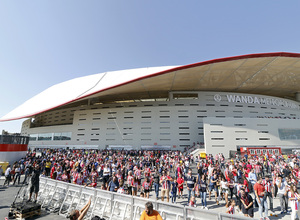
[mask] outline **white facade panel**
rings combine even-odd
[[[71,132],[71,140],[64,140],[30,141],[30,145],[64,145],[85,146],[89,145],[104,148],[110,145],[128,145],[138,148],[143,145],[150,145],[173,146],[179,149],[186,146],[190,146],[195,142],[205,142],[207,152],[223,151],[226,156],[230,149],[235,150],[237,145],[273,145],[279,141],[278,132],[279,125],[284,125],[288,128],[297,128],[297,122],[300,117],[299,102],[266,96],[232,93],[206,92],[179,92],[170,92],[170,99],[165,101],[128,102],[97,105],[89,105],[50,111],[37,115],[33,124],[25,120],[22,130],[22,134],[36,134],[66,132]],[[195,94],[194,98],[174,98],[186,93]],[[284,141],[284,145],[298,145],[298,141]]]
[[[298,129],[300,132],[300,120],[298,119],[253,118],[245,118],[241,119],[237,118],[229,118],[220,119],[212,117],[204,118],[204,140],[206,149],[206,153],[213,154],[217,151],[222,153],[228,157],[230,150],[236,151],[238,146],[255,146],[259,147],[268,146],[273,146],[285,148],[292,148],[300,146],[300,138],[296,139],[284,140],[280,139],[278,129]],[[222,131],[222,133],[218,133],[217,131]]]

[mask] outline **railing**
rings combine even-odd
[[[74,209],[81,209],[88,201],[91,197],[91,205],[86,216],[86,219],[90,219],[96,215],[109,220],[139,220],[142,213],[145,208],[145,203],[149,201],[153,202],[154,209],[159,212],[163,219],[168,220],[246,220],[250,218],[241,216],[231,215],[223,213],[219,213],[211,211],[169,203],[166,203],[154,200],[137,197],[133,197],[129,195],[121,194],[72,184],[41,177],[40,180],[40,189],[38,198],[38,202],[42,205],[42,207],[54,212],[58,212],[59,215],[66,216]],[[28,190],[25,188],[20,194],[23,199],[26,199]]]

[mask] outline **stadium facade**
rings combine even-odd
[[[186,147],[198,142],[204,144],[205,153],[222,153],[228,157],[230,150],[234,151],[241,147],[279,146],[283,149],[294,149],[300,147],[300,54],[279,52],[275,53],[254,54],[218,59],[182,66],[145,68],[102,73],[74,79],[55,85],[40,93],[1,118],[0,121],[4,121],[27,118],[23,123],[21,131],[22,135],[30,135],[29,146],[44,147],[97,148],[102,149],[110,146],[139,148],[144,147],[163,147],[182,150]]]

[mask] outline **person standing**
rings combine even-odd
[[[254,190],[258,205],[259,205],[259,211],[260,219],[263,219],[263,210],[264,208],[265,220],[269,220],[268,215],[268,206],[267,201],[265,195],[265,188],[263,184],[262,183],[262,178],[259,176],[255,185],[254,186]]]
[[[279,214],[284,214],[282,213],[287,212],[288,214],[288,199],[287,192],[286,187],[287,189],[287,184],[285,180],[284,181],[281,175],[279,175],[277,180],[276,183],[278,190],[277,194],[280,200],[281,213]]]
[[[11,170],[10,165],[8,165],[5,172],[5,181],[3,185],[4,186],[7,184],[8,187],[11,180]]]
[[[159,191],[159,182],[160,178],[159,173],[157,168],[156,167],[155,172],[153,175],[153,181],[154,189],[156,197],[156,201],[158,199]]]
[[[291,216],[291,220],[295,220],[295,219],[297,216],[299,220],[298,212],[298,208],[299,204],[300,196],[297,191],[297,186],[293,184],[292,184],[289,193],[288,191],[288,195],[290,203],[290,204],[292,211]]]
[[[199,186],[196,186],[199,188],[200,196],[202,204],[202,209],[204,209],[208,210],[207,205],[207,198],[206,200],[207,194],[207,183],[206,176],[204,173],[201,177],[201,178],[199,182]]]
[[[191,196],[194,196],[195,198],[195,188],[196,180],[194,176],[192,176],[192,170],[190,169],[189,168],[188,173],[186,176],[186,180],[185,184],[188,191],[188,204],[189,204]]]
[[[46,176],[48,177],[50,175],[51,165],[52,164],[50,160],[47,160],[46,164],[45,165]]]
[[[162,201],[164,201],[164,197],[166,193],[167,201],[168,203],[169,201],[169,195],[170,185],[168,184],[168,180],[171,181],[173,180],[167,176],[164,170],[162,173],[162,177],[160,179],[160,183],[162,186],[161,193],[161,197]]]
[[[265,188],[265,196],[266,200],[268,196],[269,199],[270,207],[270,209],[274,214],[273,206],[274,190],[273,183],[271,182],[269,177],[267,176],[266,176],[262,183],[263,183],[263,184]]]
[[[176,203],[177,192],[178,184],[176,180],[176,178],[174,178],[173,182],[171,184],[171,199],[172,203]]]
[[[3,172],[2,165],[0,165],[0,178],[3,174]]]
[[[35,193],[35,198],[34,202],[36,203],[39,190],[39,180],[40,172],[40,168],[38,164],[36,164],[34,170],[33,169],[33,174],[31,178],[31,184],[29,188],[29,193],[30,191],[28,202],[30,201],[32,196],[33,192]]]
[[[15,177],[13,185],[15,185],[15,184],[18,178],[18,184],[20,184],[20,179],[21,173],[20,166],[18,165],[16,165],[15,170]]]
[[[183,190],[184,178],[183,180],[182,175],[183,174],[179,173],[179,177],[177,178],[178,188],[178,195],[179,193],[178,198],[183,197]]]

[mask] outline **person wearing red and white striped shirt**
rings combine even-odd
[[[235,214],[235,204],[236,206],[235,200],[231,199],[233,200],[228,201],[228,203],[226,205],[227,210],[226,213],[231,214]]]
[[[164,200],[165,195],[166,193],[167,201],[168,203],[169,201],[169,192],[170,188],[168,187],[170,187],[168,183],[168,179],[170,181],[172,181],[172,178],[168,177],[170,176],[167,176],[165,171],[163,171],[162,174],[163,174],[161,178],[160,179],[160,184],[162,185],[161,194],[161,198],[163,202]]]
[[[264,180],[263,179],[262,183],[265,188],[265,198],[268,197],[269,199],[270,209],[274,214],[273,206],[274,190],[273,184],[268,176],[266,176]]]
[[[292,211],[291,215],[291,219],[294,220],[297,214],[298,210],[299,203],[300,197],[300,196],[297,191],[297,186],[292,184],[289,193],[288,191],[288,195],[290,203],[290,204]]]
[[[132,195],[132,184],[134,177],[132,175],[132,171],[129,171],[128,174],[127,179],[128,191],[129,195]]]

